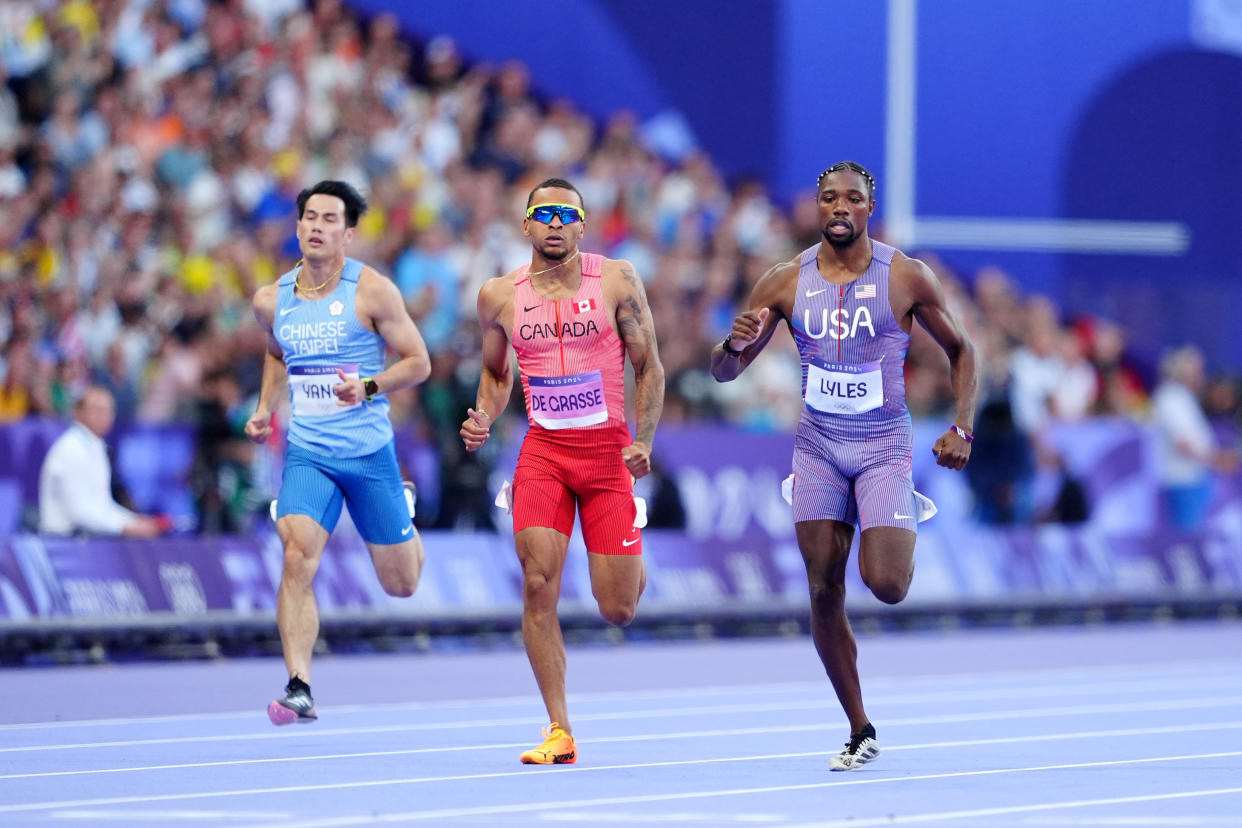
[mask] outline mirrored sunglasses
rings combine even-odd
[[[585,220],[585,212],[580,208],[572,205],[556,204],[537,204],[528,208],[526,215],[527,217],[544,224],[551,224],[554,217],[559,219],[563,225]]]

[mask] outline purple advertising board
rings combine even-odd
[[[972,517],[972,496],[963,475],[935,466],[929,450],[940,424],[916,425],[915,483],[939,505],[939,514],[919,527],[915,578],[905,606],[1108,600],[1242,597],[1242,486],[1237,475],[1219,480],[1207,525],[1195,533],[1175,533],[1160,522],[1148,439],[1136,424],[1095,421],[1049,435],[1071,473],[1081,480],[1092,507],[1088,521],[1073,526],[1047,522],[1015,527],[985,526]],[[780,482],[788,474],[793,441],[788,434],[750,433],[711,426],[663,429],[657,446],[665,474],[675,482],[685,517],[684,528],[644,530],[648,583],[642,606],[646,611],[724,613],[754,610],[801,611],[808,604],[806,578]],[[117,539],[59,539],[20,534],[0,539],[0,624],[52,618],[110,619],[144,617],[269,616],[274,612],[282,559],[279,541],[270,527],[251,537],[181,537],[149,541]],[[416,596],[398,600],[381,591],[367,551],[345,513],[326,550],[314,586],[323,616],[371,613],[434,618],[517,616],[521,609],[522,578],[513,548],[510,518],[498,511],[499,533],[425,532],[426,564]],[[594,613],[585,548],[575,530],[564,575],[561,607],[566,612]],[[848,568],[847,599],[851,607],[883,608],[864,588],[854,562]],[[1032,479],[1036,498],[1047,498],[1059,478]],[[493,476],[497,488],[505,477],[503,460]],[[649,480],[637,486],[638,494],[651,496]]]

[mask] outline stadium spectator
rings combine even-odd
[[[419,326],[430,352],[437,354],[448,344],[459,324],[460,312],[459,289],[460,273],[454,260],[451,235],[443,222],[433,221],[429,225],[416,231],[411,244],[397,258],[393,277],[405,300],[410,314]]]
[[[1049,396],[1049,409],[1053,419],[1061,421],[1077,421],[1090,414],[1095,405],[1098,390],[1096,370],[1087,358],[1087,344],[1079,330],[1072,328],[1061,329],[1058,353],[1060,364],[1059,377]]]
[[[1052,416],[1051,401],[1063,374],[1064,366],[1058,351],[1059,339],[1062,333],[1057,323],[1055,307],[1044,297],[1034,297],[1028,302],[1024,311],[1022,344],[1013,352],[1010,365],[1011,379],[1011,399],[1014,421],[1023,432],[1029,435],[1037,433]]]
[[[1213,472],[1232,472],[1238,465],[1237,452],[1219,447],[1199,397],[1205,382],[1203,355],[1196,346],[1186,345],[1166,353],[1160,362],[1161,381],[1152,398],[1152,423],[1157,439],[1157,457],[1165,517],[1172,527],[1187,531],[1203,529],[1213,492]]]
[[[122,506],[113,499],[111,491],[111,465],[104,440],[115,422],[115,407],[111,394],[104,388],[96,386],[87,389],[75,405],[75,422],[52,445],[43,461],[39,485],[39,530],[44,533],[58,535],[85,533],[93,535],[120,535],[149,538],[167,531],[172,526],[166,517],[140,515]]]
[[[245,436],[245,424],[250,412],[250,401],[242,399],[240,387],[232,370],[223,366],[213,370],[203,378],[204,397],[198,405],[195,461],[194,468],[196,503],[199,516],[199,531],[212,534],[233,533],[245,530],[261,504],[266,505],[254,490],[249,472],[255,448]]]
[[[127,365],[124,343],[118,339],[108,345],[103,365],[96,367],[91,379],[92,384],[105,388],[114,398],[117,419],[122,422],[132,422],[136,417],[139,400],[138,387]]]
[[[1147,404],[1147,392],[1139,375],[1125,359],[1126,338],[1122,326],[1107,320],[1093,318],[1079,326],[1086,329],[1086,336],[1090,344],[1090,358],[1097,376],[1097,388],[1095,413],[1131,416],[1139,416],[1144,412]]]
[[[27,338],[19,334],[9,339],[3,353],[3,382],[0,382],[0,422],[21,419],[32,412],[31,399],[31,378],[33,371],[33,361],[32,345]]]
[[[973,515],[983,524],[1006,525],[1028,523],[1034,513],[1032,490],[1035,472],[1035,459],[1032,443],[1016,424],[1008,395],[1001,394],[987,401],[981,406],[976,427],[976,442],[973,461],[966,467],[966,477],[974,498]]]

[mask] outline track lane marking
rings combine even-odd
[[[903,815],[892,815],[881,818],[870,818],[822,821],[783,826],[782,828],[868,828],[872,826],[934,822],[1053,810],[1190,798],[1242,794],[1242,787],[1155,794],[1078,800],[953,811]],[[1078,826],[1084,823],[1074,822]]]
[[[1119,683],[1132,688],[1140,677],[1151,684],[1184,686],[1188,678],[1198,682],[1242,683],[1242,672],[1235,661],[1178,662],[1172,666],[1194,665],[1193,676],[1178,671],[1172,679],[1170,670],[1146,664],[1142,670],[1069,668],[1064,670],[1020,671],[985,673],[924,674],[906,679],[884,678],[868,681],[870,690],[899,689],[904,692],[892,698],[963,698],[952,691],[944,692],[945,685],[969,685],[972,698],[979,693],[1025,692],[1029,694],[1099,692],[1096,688]],[[571,704],[605,703],[623,701],[671,699],[773,693],[822,692],[824,680],[643,690],[630,692],[572,693],[567,698]],[[262,711],[252,710],[203,713],[0,724],[0,732],[29,730],[116,726],[235,719],[247,720],[262,716]],[[427,702],[403,702],[368,705],[362,704],[319,707],[321,711],[342,715],[362,713],[465,709],[493,706],[529,706],[531,696],[527,695]],[[1020,686],[1009,690],[978,690],[978,683],[994,680],[999,684],[1014,682]],[[923,682],[935,685],[936,692],[908,693],[910,686]],[[1066,685],[1066,679],[1092,680],[1086,684]],[[1031,681],[1048,681],[1046,688],[1032,687]]]
[[[1242,756],[1242,751],[1076,763],[891,777],[855,779],[844,781],[676,793],[627,796],[460,808],[449,808],[301,821],[298,828],[337,828],[341,826],[375,823],[406,822],[529,812],[552,808],[556,809],[651,802],[679,801],[717,797],[834,788],[856,785],[878,785],[917,781],[1000,775],[1163,762],[1187,761]],[[1242,788],[1230,788],[1198,793],[1202,795],[1242,792]],[[843,820],[833,824],[853,828],[865,823],[858,820]],[[866,825],[888,825],[888,816],[875,821],[866,821]],[[250,828],[269,828],[265,824]],[[812,823],[819,828],[825,823]]]
[[[47,745],[0,747],[0,754],[177,744],[320,738],[328,736],[379,734],[475,728],[546,725],[546,719],[535,716],[460,722],[422,722],[403,725],[394,724],[345,728],[320,728],[314,725],[293,731],[275,731],[265,728],[263,732],[157,738]],[[1198,709],[1242,706],[1242,695],[1231,695],[1110,704],[1072,705],[887,719],[886,725],[941,724],[1047,717]],[[703,706],[641,711],[630,710],[575,715],[575,721],[634,720],[798,710],[822,710],[828,704],[821,698],[810,701],[791,703]]]
[[[805,784],[572,801],[489,806],[461,809],[439,809],[424,812],[418,811],[395,815],[403,819],[416,819],[496,814],[550,807],[578,807],[601,804],[673,800],[719,796],[839,787],[846,785],[883,784],[912,781],[985,776],[1017,773],[1223,758],[1242,756],[1242,751],[1221,752],[1007,768],[952,772],[894,777],[856,778],[843,781]],[[10,813],[98,806],[256,795],[386,787],[437,782],[474,780],[513,776],[521,772],[502,772],[362,781],[142,796],[109,797],[0,805],[0,813]],[[829,750],[693,760],[674,760],[601,766],[559,766],[555,772],[572,774],[644,768],[759,761],[829,755]],[[355,824],[355,817],[347,817],[343,823],[333,820],[300,823],[300,828]]]
[[[450,752],[518,749],[528,746],[528,741],[496,744],[390,750],[289,757],[276,757],[112,768],[35,772],[0,775],[0,780],[38,778],[233,766],[413,755]],[[1060,733],[921,743],[905,745],[884,745],[884,753],[915,750],[1102,738],[1242,729],[1242,720],[1154,727],[1087,731],[1077,730]],[[806,723],[796,725],[658,733],[594,738],[581,741],[585,745],[678,739],[693,739],[804,732],[837,729],[834,725],[819,723]],[[829,755],[836,751],[818,751],[807,755]]]

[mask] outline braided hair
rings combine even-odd
[[[817,178],[817,188],[822,185],[822,179],[831,173],[843,170],[850,170],[859,173],[866,181],[869,189],[868,196],[873,201],[876,187],[875,179],[872,175],[866,168],[854,161],[847,160],[836,163],[824,170]]]

